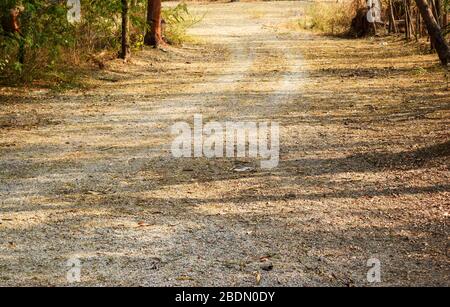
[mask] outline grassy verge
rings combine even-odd
[[[353,2],[335,3],[328,2],[324,3],[314,2],[309,4],[306,8],[304,17],[299,20],[298,25],[303,29],[311,30],[327,34],[338,35],[346,33],[350,27],[352,19],[355,15],[356,8]]]

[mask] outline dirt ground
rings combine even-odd
[[[449,202],[450,104],[448,84],[434,54],[420,54],[416,47],[391,38],[356,40],[326,37],[297,30],[292,26],[302,13],[304,2],[195,4],[191,8],[205,19],[190,31],[198,42],[165,51],[147,50],[135,55],[131,65],[113,61],[105,71],[95,74],[94,88],[57,94],[43,90],[0,89],[0,286],[78,286],[393,286],[449,286]],[[205,121],[274,121],[280,124],[280,165],[272,170],[259,169],[256,159],[175,159],[170,152],[171,139],[170,128],[177,121],[192,122],[194,114],[202,114]],[[68,260],[73,258],[81,260],[81,283],[70,284],[66,277]],[[367,260],[377,258],[381,264],[381,283],[369,285]],[[235,172],[235,168],[243,165],[255,167],[251,172]]]

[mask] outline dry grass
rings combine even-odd
[[[356,7],[354,2],[350,1],[346,1],[342,2],[311,2],[306,6],[305,15],[298,22],[299,26],[308,30],[312,30],[328,34],[345,34],[350,28],[351,22],[356,12]]]

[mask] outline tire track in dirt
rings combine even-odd
[[[285,56],[288,62],[288,67],[285,73],[283,74],[283,78],[277,91],[274,92],[270,99],[270,103],[274,105],[278,105],[284,103],[289,103],[292,98],[294,97],[294,93],[300,88],[301,88],[306,81],[306,76],[303,70],[305,64],[303,59],[299,53],[294,55],[289,47],[287,45]]]
[[[278,38],[269,30],[263,28],[264,22],[247,18],[249,13],[239,9],[220,20],[206,19],[198,30],[202,36],[213,44],[225,45],[232,54],[224,67],[213,67],[206,75],[206,82],[193,85],[192,93],[177,93],[169,98],[137,104],[118,105],[114,113],[96,114],[85,119],[88,124],[84,130],[65,131],[61,135],[82,140],[89,138],[92,143],[98,141],[104,148],[94,147],[86,160],[72,159],[77,162],[71,169],[65,161],[55,169],[49,168],[44,180],[30,190],[31,182],[26,182],[14,193],[22,197],[27,190],[31,195],[40,194],[27,209],[14,215],[22,227],[38,227],[41,220],[46,223],[39,232],[53,240],[36,239],[30,235],[18,239],[24,247],[18,253],[16,267],[33,266],[33,255],[44,249],[40,263],[46,270],[42,277],[46,282],[64,284],[64,276],[58,268],[54,268],[54,257],[63,262],[76,251],[86,265],[84,280],[93,284],[103,283],[100,278],[105,278],[107,284],[135,284],[144,282],[150,285],[171,285],[179,283],[174,279],[186,273],[185,268],[194,266],[194,273],[200,278],[203,271],[208,273],[208,280],[198,280],[202,284],[228,283],[253,284],[253,277],[249,278],[247,272],[222,271],[226,259],[242,259],[254,251],[261,251],[264,247],[259,239],[248,235],[250,221],[237,220],[234,225],[228,225],[219,218],[199,212],[192,204],[209,205],[232,189],[238,190],[238,185],[247,183],[240,180],[227,180],[235,174],[221,173],[213,181],[225,183],[222,190],[201,191],[188,179],[200,179],[202,172],[173,180],[177,171],[186,165],[195,168],[191,161],[176,161],[167,149],[170,145],[169,126],[180,120],[192,121],[192,114],[200,113],[213,118],[239,120],[246,115],[252,115],[255,119],[276,118],[276,111],[282,104],[292,102],[298,83],[295,79],[297,56],[283,52],[283,47],[274,49],[272,54],[258,53],[258,48],[279,44]],[[254,63],[268,61],[267,55],[274,55],[274,66],[284,67],[279,73],[251,76],[251,68],[260,69]],[[157,270],[150,269],[153,255],[162,259],[165,266]],[[249,101],[259,105],[246,108],[237,94],[247,92]],[[226,210],[231,215],[246,209],[221,204],[221,210]],[[264,84],[251,94],[252,86],[267,78],[271,88],[264,90]],[[129,134],[129,121],[137,123],[131,127],[147,130]],[[135,224],[140,221],[155,223],[147,228]],[[122,89],[112,89],[111,94],[127,90],[125,82]],[[248,206],[258,210],[257,204],[250,199]],[[11,227],[8,231],[9,235],[21,233]],[[34,224],[26,222],[30,218],[41,218]],[[132,92],[121,99],[136,99]],[[77,237],[72,237],[71,228],[76,227]],[[107,256],[114,260],[110,265],[104,261]],[[24,272],[20,278],[26,278],[32,275]],[[73,117],[70,122],[78,123],[79,118]],[[225,274],[223,280],[212,279]],[[224,116],[223,110],[229,111],[230,116]],[[52,130],[47,136],[56,138]],[[240,249],[234,248],[238,244],[244,244]],[[213,238],[219,240],[214,244],[210,243]],[[199,161],[201,167],[209,163]],[[92,99],[102,98],[97,93]],[[208,185],[201,185],[200,189],[205,189]],[[194,219],[191,213],[199,213]],[[51,205],[42,206],[42,201]],[[108,271],[107,278],[101,275]]]
[[[254,62],[255,54],[245,46],[240,46],[239,43],[234,43],[226,46],[231,52],[231,58],[227,63],[227,67],[221,72],[219,77],[215,79],[209,80],[201,84],[196,85],[192,92],[202,93],[197,95],[188,94],[175,98],[170,98],[164,99],[159,102],[159,107],[153,110],[154,113],[153,120],[157,121],[163,119],[164,115],[170,113],[169,119],[190,117],[194,114],[201,113],[202,108],[213,105],[219,101],[226,99],[234,99],[234,95],[223,95],[223,93],[232,92],[234,88],[238,86],[239,82],[245,79]]]
[[[293,46],[288,43],[291,38],[285,39],[266,26],[264,20],[258,21],[251,20],[246,24],[255,32],[250,34],[241,24],[238,33],[233,33],[231,38],[218,29],[212,41],[219,40],[233,53],[231,64],[240,66],[245,73],[237,74],[232,72],[225,75],[217,81],[222,91],[237,90],[215,95],[213,100],[209,101],[203,97],[198,97],[199,102],[195,101],[191,108],[185,109],[189,114],[198,113],[221,120],[237,120],[276,121],[283,106],[295,103],[294,99],[301,95],[301,88],[306,78],[303,72],[304,62],[301,55],[292,51]],[[245,257],[245,251],[250,250],[256,251],[261,250],[261,239],[241,235],[246,233],[246,223],[235,223],[232,228],[224,228],[218,219],[207,217],[201,217],[193,221],[180,222],[175,228],[176,234],[172,237],[167,239],[165,246],[161,251],[166,259],[170,259],[164,270],[168,272],[176,272],[182,268],[191,267],[193,262],[200,276],[202,271],[217,276],[221,274],[222,263],[233,263],[234,259],[241,259]],[[272,60],[271,66],[283,66],[281,73],[273,74],[264,73],[252,75],[260,72],[261,65]],[[227,244],[237,244],[245,239],[245,246],[243,250],[231,250]],[[224,203],[222,213],[230,211],[236,213],[246,208],[230,208]],[[288,177],[283,177],[276,183],[282,186],[289,186],[291,182]],[[159,276],[152,276],[146,281],[151,284],[161,282]],[[235,273],[234,278],[249,279],[244,272]],[[192,195],[187,194],[185,197],[195,202],[196,197],[204,194]],[[175,247],[181,245],[186,252],[179,256],[180,252]],[[174,198],[181,197],[184,192],[181,187]],[[223,241],[218,241],[213,245],[209,243],[217,237],[221,237]],[[208,254],[208,259],[199,263],[198,259]],[[210,90],[209,84],[200,87],[206,91]],[[270,88],[264,86],[264,79],[268,79]],[[229,183],[231,187],[239,184],[237,180]],[[250,105],[245,105],[245,98],[251,101]],[[187,218],[185,214],[180,212],[181,218]],[[225,71],[233,71],[232,65]],[[197,230],[193,232],[188,227],[193,227]],[[206,284],[212,284],[218,281],[210,281]],[[250,50],[246,55],[242,50]],[[257,53],[258,48],[265,49]],[[172,101],[177,105],[181,101]],[[252,36],[259,39],[253,41]],[[303,103],[306,109],[308,103]],[[224,41],[221,37],[227,37]],[[267,50],[273,46],[273,50]]]

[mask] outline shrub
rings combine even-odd
[[[175,45],[179,45],[191,38],[187,34],[187,30],[201,20],[201,18],[193,16],[190,12],[186,3],[181,3],[176,6],[172,8],[163,8],[162,16],[166,23],[165,36],[166,40],[170,43]]]
[[[80,22],[72,24],[67,21],[67,0],[0,0],[0,19],[9,18],[9,11],[18,6],[24,7],[20,20],[21,33],[6,33],[0,25],[0,83],[7,84],[32,81],[36,79],[52,82],[66,80],[65,72],[73,73],[88,62],[96,62],[97,56],[115,53],[120,49],[121,31],[121,0],[81,0],[82,18]],[[170,44],[181,44],[188,39],[187,29],[197,23],[200,19],[191,15],[186,4],[182,3],[174,7],[164,8],[162,14],[166,24],[165,35]],[[143,35],[147,29],[146,18],[146,10],[147,0],[132,0],[130,8],[130,40],[133,48],[143,48]]]
[[[1,19],[10,18],[7,15],[11,9],[19,5],[24,6],[24,10],[20,18],[21,28],[21,33],[7,33],[1,30],[0,55],[0,59],[2,63],[2,74],[11,81],[31,79],[37,71],[43,69],[51,69],[55,66],[63,48],[71,46],[74,43],[73,34],[74,27],[67,22],[67,9],[65,5],[55,1],[50,2],[43,0],[7,0],[0,5]]]
[[[316,30],[328,34],[342,34],[347,32],[350,27],[352,19],[355,15],[355,6],[353,2],[333,3],[323,3],[315,2],[308,5],[305,13],[305,17],[299,21],[299,24],[302,28]]]

